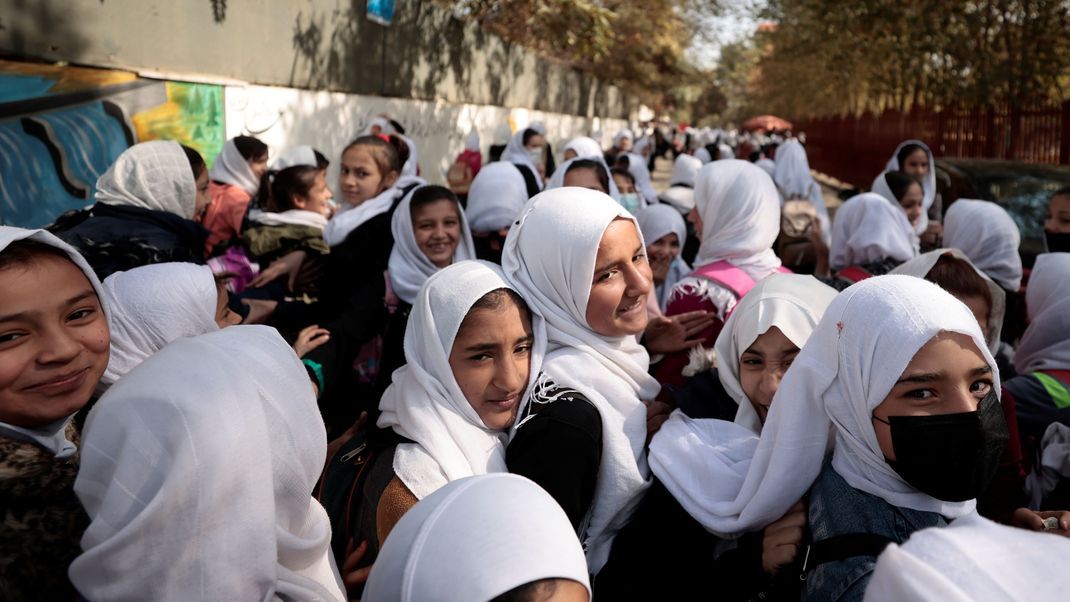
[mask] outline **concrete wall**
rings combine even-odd
[[[542,59],[481,30],[478,26],[454,19],[447,10],[429,0],[399,0],[394,22],[387,28],[366,19],[366,0],[0,0],[0,52],[15,56],[136,70],[164,72],[173,79],[184,79],[181,74],[235,79],[256,84],[357,94],[521,108],[591,117],[627,118],[637,104],[615,88],[571,68]]]

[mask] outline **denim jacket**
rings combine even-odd
[[[853,488],[834,470],[830,462],[825,465],[811,490],[809,500],[809,525],[813,541],[820,541],[834,536],[855,533],[869,533],[883,536],[901,544],[915,531],[932,526],[946,526],[946,521],[940,514],[897,507],[878,497]],[[826,601],[861,601],[877,559],[872,556],[856,556],[844,560],[817,565],[806,576],[806,599]]]

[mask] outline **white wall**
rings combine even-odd
[[[342,149],[359,134],[376,115],[386,113],[405,127],[407,136],[415,139],[422,176],[432,183],[445,183],[445,172],[463,147],[464,138],[473,126],[479,133],[485,162],[495,129],[502,123],[509,123],[514,132],[534,121],[543,121],[560,164],[561,147],[572,138],[600,130],[608,137],[627,124],[626,120],[590,118],[518,108],[510,109],[496,106],[388,98],[331,92],[319,92],[288,88],[250,85],[246,86],[228,86],[225,91],[226,107],[225,118],[227,139],[242,134],[255,136],[269,145],[272,158],[289,147],[305,144],[311,145],[331,160],[327,179],[333,189],[337,186],[339,160]]]

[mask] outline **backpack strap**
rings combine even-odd
[[[783,265],[781,265],[777,270],[778,273],[787,274],[794,274],[794,272],[790,269]]]
[[[518,163],[512,163],[520,172],[525,181],[528,197],[531,198],[540,192],[538,181],[530,168],[526,165]]]
[[[805,581],[808,573],[820,564],[843,561],[850,558],[864,556],[878,557],[886,547],[895,541],[884,536],[871,533],[851,533],[836,536],[809,544],[805,550],[800,579]]]
[[[859,266],[850,266],[836,272],[837,277],[848,281],[854,283],[870,278],[873,275]]]
[[[1051,398],[1053,404],[1059,409],[1064,409],[1070,407],[1070,387],[1053,377],[1040,371],[1029,374],[1040,383]]]
[[[757,284],[745,271],[723,260],[702,266],[693,271],[690,276],[704,279],[719,285],[733,293],[737,300],[741,299]],[[733,311],[729,310],[724,313],[726,321]]]

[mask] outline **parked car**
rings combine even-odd
[[[1005,208],[1019,227],[1022,235],[1020,253],[1026,266],[1031,268],[1037,254],[1045,252],[1043,225],[1046,218],[1048,202],[1052,193],[1059,188],[1070,186],[1070,166],[1033,164],[1014,161],[979,159],[946,158],[936,160],[936,174],[937,188],[942,197],[944,212],[956,200],[961,198],[989,200]]]

